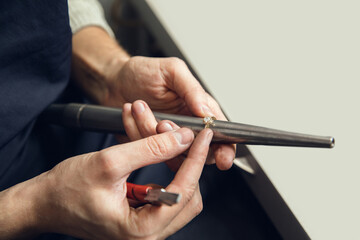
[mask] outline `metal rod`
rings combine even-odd
[[[172,121],[181,127],[186,127],[192,129],[196,134],[202,130],[206,125],[211,128],[214,132],[213,142],[218,143],[237,143],[255,145],[290,146],[305,147],[333,148],[335,144],[334,137],[327,137],[289,132],[262,127],[226,121],[215,120],[208,124],[204,123],[204,119],[200,118],[180,115],[153,112],[155,117],[159,121],[164,120],[168,120]],[[86,130],[126,134],[122,120],[122,109],[85,104],[69,103],[71,104],[53,104],[42,114],[41,119],[46,122],[71,127],[80,128]]]

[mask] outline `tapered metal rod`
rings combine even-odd
[[[238,143],[254,145],[294,146],[303,147],[309,147],[330,148],[334,147],[335,141],[333,137],[329,137],[295,133],[233,122],[214,120],[207,124],[214,132],[214,136],[212,142],[221,143]],[[85,104],[69,103],[71,104],[53,104],[42,114],[41,119],[49,123],[72,127],[80,128],[85,130],[106,132],[111,133],[119,133],[126,134],[122,120],[122,109]],[[188,116],[153,112],[155,117],[159,121],[164,120],[168,120],[172,121],[181,127],[186,127],[192,129],[196,134],[202,130],[206,125],[203,118],[192,117]]]

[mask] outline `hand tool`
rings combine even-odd
[[[139,185],[127,182],[127,198],[139,201],[141,203],[149,203],[157,205],[161,204],[165,204],[169,206],[170,206],[179,202],[181,198],[181,195],[177,193],[168,192],[163,188],[156,188],[151,186],[143,185]]]
[[[217,120],[211,116],[203,118],[154,112],[154,116],[158,121],[165,120],[171,120],[179,126],[190,128],[196,134],[206,127],[211,128],[214,133],[212,143],[235,143],[255,145],[291,146],[302,147],[308,147],[331,148],[335,146],[335,141],[333,137],[328,137],[304,134],[289,132],[251,125],[226,121]],[[71,127],[80,128],[86,130],[114,133],[119,133],[124,134],[125,130],[122,121],[122,109],[86,104],[69,103],[71,104],[53,104],[48,107],[42,115],[41,119],[46,122]]]

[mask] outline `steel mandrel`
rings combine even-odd
[[[289,146],[300,147],[334,148],[335,143],[334,137],[329,137],[297,133],[278,130],[268,128],[233,122],[217,120],[211,116],[203,118],[171,114],[160,113],[154,112],[154,116],[158,121],[165,120],[169,120],[181,127],[186,127],[192,129],[196,134],[205,128],[211,128],[214,133],[212,141],[218,143],[234,144],[236,143],[254,145]],[[122,120],[122,109],[85,104],[70,103],[65,105],[57,104],[51,105],[42,115],[41,120],[49,123],[95,131],[114,133],[120,133],[125,134],[125,129]]]

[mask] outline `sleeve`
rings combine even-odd
[[[68,0],[70,26],[72,30],[73,34],[83,28],[87,26],[97,26],[103,28],[110,36],[114,37],[114,33],[106,21],[104,15],[104,11],[100,3],[96,0]]]

